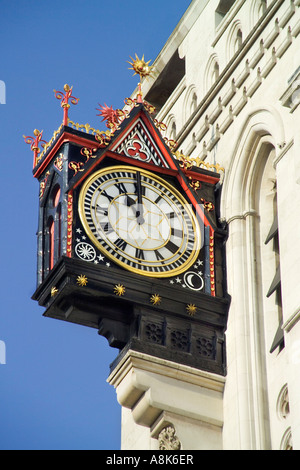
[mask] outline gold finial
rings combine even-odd
[[[138,74],[140,76],[140,80],[145,77],[151,77],[153,72],[152,70],[154,68],[148,64],[152,61],[145,62],[144,58],[144,54],[140,60],[136,53],[135,55],[135,59],[131,58],[132,62],[127,61],[132,67],[128,68],[135,71],[134,75]]]

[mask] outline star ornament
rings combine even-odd
[[[153,74],[153,67],[148,64],[152,61],[145,62],[144,58],[144,54],[140,60],[136,53],[135,55],[135,60],[131,57],[129,58],[133,61],[131,62],[127,61],[132,67],[128,68],[131,70],[135,70],[133,76],[137,74],[142,78],[147,77],[153,77],[152,72]]]
[[[190,316],[194,316],[197,310],[197,307],[193,304],[188,304],[186,308],[187,311]]]
[[[159,305],[161,302],[161,297],[157,294],[153,294],[150,299],[150,302],[154,305]]]
[[[88,281],[87,277],[84,275],[79,275],[77,278],[77,283],[78,285],[83,287],[87,285]]]
[[[51,289],[51,297],[54,297],[56,294],[57,296],[58,290],[54,285]]]
[[[124,286],[120,284],[116,284],[118,285],[115,285],[114,290],[115,295],[120,296],[124,295],[125,294],[125,290],[126,290]]]

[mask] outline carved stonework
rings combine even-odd
[[[170,425],[163,428],[158,437],[159,449],[160,450],[180,450],[181,448],[181,444],[177,436],[176,436],[174,427]]]

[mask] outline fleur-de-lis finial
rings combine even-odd
[[[35,167],[38,161],[38,155],[40,152],[39,144],[41,144],[41,147],[43,147],[48,143],[44,140],[42,138],[43,131],[39,131],[38,129],[35,129],[33,133],[35,137],[22,135],[25,141],[25,143],[30,144],[31,148],[31,149],[34,153],[33,165],[33,169]]]
[[[64,111],[63,120],[63,125],[67,125],[68,123],[68,111],[70,107],[69,101],[69,99],[71,104],[76,105],[78,104],[79,100],[79,98],[74,97],[72,94],[73,86],[70,87],[67,83],[64,86],[64,92],[54,90],[55,96],[57,99],[61,100],[61,107],[62,107]]]

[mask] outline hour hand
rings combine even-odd
[[[129,208],[130,207],[136,204],[137,201],[128,195],[126,195],[126,204]]]

